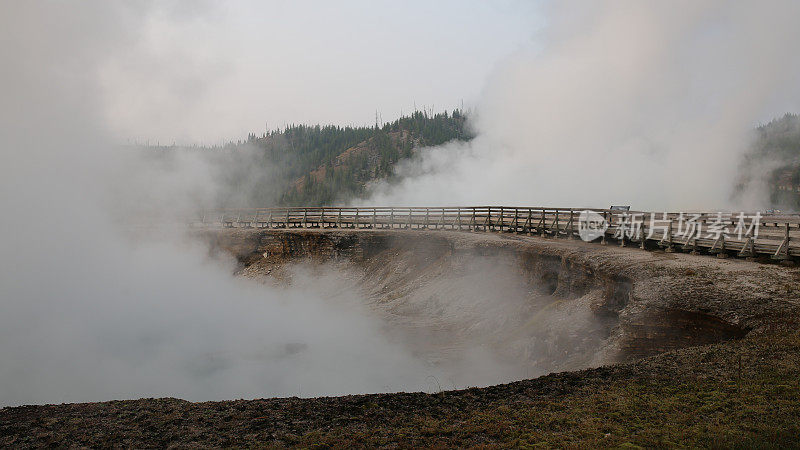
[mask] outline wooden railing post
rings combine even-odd
[[[499,221],[499,232],[501,233],[503,232],[504,218],[504,207],[501,206],[500,210]]]
[[[571,207],[570,211],[569,220],[567,226],[567,236],[570,238],[574,238],[574,211]]]
[[[606,211],[603,212],[603,216],[604,222],[605,220],[608,225],[609,228],[611,226],[609,220],[609,213]],[[602,245],[606,245],[606,232],[604,231],[601,237],[601,241],[600,244]]]
[[[697,240],[701,235],[701,230],[699,226],[694,234],[694,237],[695,238],[691,239],[691,243],[689,247],[692,251],[690,253],[694,255],[698,254]]]
[[[471,215],[470,224],[468,228],[469,230],[474,232],[477,225],[476,224],[476,208],[472,207]]]
[[[754,242],[752,236],[747,235],[747,239],[738,255],[738,256],[743,257],[750,258],[755,256],[754,247]]]
[[[785,228],[784,239],[778,247],[776,251],[772,256],[772,259],[777,260],[789,260],[790,232],[790,225],[788,221],[785,224]]]
[[[532,209],[528,207],[528,215],[524,229],[527,233],[528,237],[532,235],[531,229],[532,231]]]
[[[640,228],[639,226],[640,240],[640,248],[644,250],[646,247],[647,234],[646,233],[646,226],[645,213],[642,214],[642,220]],[[652,214],[651,212],[651,216],[652,218]]]
[[[559,209],[556,209],[555,212],[554,228],[555,230],[554,235],[557,239],[559,237],[560,231],[559,213]]]
[[[673,222],[671,218],[668,218],[669,222],[667,229],[667,233],[666,236],[662,237],[662,246],[666,249],[663,251],[670,253],[674,251],[673,244]]]

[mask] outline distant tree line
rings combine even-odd
[[[467,117],[458,109],[451,112],[432,114],[420,111],[379,126],[345,127],[330,125],[291,125],[259,135],[250,133],[246,141],[231,142],[220,146],[193,148],[209,156],[219,172],[218,177],[226,192],[218,201],[229,206],[307,205],[314,206],[341,203],[365,195],[368,182],[394,176],[394,167],[399,161],[413,157],[415,152],[425,147],[440,145],[453,140],[469,140],[474,137],[467,127]],[[158,147],[167,151],[176,147]]]
[[[790,210],[800,210],[800,115],[788,113],[781,117],[773,120],[768,123],[758,126],[755,131],[755,138],[749,151],[744,157],[740,169],[740,178],[737,188],[737,194],[745,188],[748,182],[765,182],[769,190],[770,200],[770,206]]]

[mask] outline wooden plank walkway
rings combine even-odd
[[[395,229],[446,230],[511,233],[557,237],[578,238],[582,227],[581,214],[593,213],[607,224],[605,232],[600,233],[595,241],[603,243],[611,241],[623,246],[637,245],[643,248],[661,247],[668,251],[678,250],[745,257],[767,255],[777,260],[785,260],[800,256],[800,214],[761,215],[757,213],[719,213],[715,212],[673,213],[630,211],[590,208],[560,208],[493,206],[471,207],[299,207],[234,209],[206,211],[189,221],[191,225],[233,227],[288,228]]]

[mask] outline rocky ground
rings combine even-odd
[[[756,336],[729,343],[683,349],[630,363],[576,372],[562,373],[493,387],[437,393],[382,394],[310,399],[294,398],[195,403],[174,399],[147,399],[99,403],[17,407],[0,410],[0,445],[5,447],[54,446],[194,447],[198,446],[403,447],[481,446],[502,447],[527,445],[601,447],[626,445],[651,446],[753,447],[778,448],[799,446],[800,424],[800,336],[796,331],[779,336]]]
[[[597,287],[610,291],[605,300],[620,300],[619,287],[624,286],[625,301],[615,306],[618,323],[610,337],[624,352],[626,362],[578,371],[558,373],[497,386],[433,393],[381,394],[309,399],[291,398],[192,403],[177,399],[147,399],[98,403],[12,407],[0,410],[0,446],[27,447],[56,446],[195,447],[199,446],[402,447],[484,446],[607,447],[618,446],[797,447],[800,434],[800,335],[797,324],[799,271],[794,268],[701,256],[657,253],[565,241],[447,232],[445,249],[457,253],[460,247],[480,252],[493,248],[510,249],[537,283],[548,279],[547,260],[528,257],[521,250],[557,257],[562,270],[558,280],[551,280],[555,293],[569,299]],[[254,231],[239,230],[215,237],[221,247],[236,254],[243,264],[242,272],[279,271],[287,259],[297,256],[332,255],[346,248],[356,248],[363,267],[387,249],[356,243],[351,232],[293,242]],[[658,355],[638,359],[643,343],[661,345]],[[670,327],[643,327],[642,320],[672,321]],[[578,274],[586,272],[605,282],[588,286]],[[702,345],[700,337],[719,332],[717,343]],[[686,339],[664,339],[664,334],[679,330]],[[615,303],[605,301],[603,312]],[[744,337],[729,334],[738,329]]]

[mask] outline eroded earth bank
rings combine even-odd
[[[440,374],[430,380],[434,393],[357,395],[341,397],[193,403],[170,399],[9,408],[0,411],[0,445],[130,445],[134,446],[275,444],[280,445],[493,445],[548,444],[617,445],[630,442],[642,445],[681,443],[712,446],[748,442],[791,444],[800,431],[800,367],[798,327],[800,271],[796,268],[755,262],[587,244],[579,241],[510,235],[437,231],[365,230],[356,231],[227,229],[198,232],[214,252],[232,253],[240,264],[236,274],[281,287],[330,274],[354,292],[385,325],[387,335],[405,345]],[[302,342],[288,350],[303,352]],[[333,288],[332,302],[342,294]],[[484,388],[463,388],[512,382]]]
[[[782,323],[795,316],[797,306],[790,288],[794,281],[791,272],[760,265],[675,254],[641,252],[634,249],[605,248],[573,241],[516,238],[512,236],[432,232],[396,232],[248,231],[236,230],[213,235],[214,246],[235,254],[243,267],[238,274],[270,282],[290,284],[298,264],[309,272],[334,272],[349,284],[357,287],[371,306],[385,321],[404,329],[419,353],[430,353],[430,361],[442,361],[459,348],[482,349],[497,357],[498,364],[515,362],[535,375],[625,361],[683,347],[741,338],[752,330]]]

